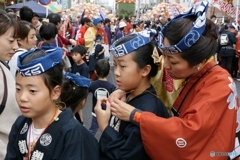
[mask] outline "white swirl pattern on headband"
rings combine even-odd
[[[40,47],[26,52],[22,54],[18,57],[18,65],[17,63],[19,70],[18,68],[19,73],[23,76],[32,76],[40,74],[53,67],[61,62],[62,62],[62,54],[63,52],[61,48],[44,47]],[[34,52],[39,51],[39,50],[43,50],[47,53],[45,56],[34,59],[29,63],[24,65],[22,65],[22,61],[25,60],[23,59]]]
[[[197,3],[190,9],[188,11],[181,14],[180,14],[174,18],[165,26],[163,28],[159,34],[159,48],[163,50],[164,52],[172,54],[179,53],[184,52],[182,51],[188,50],[191,46],[197,42],[203,33],[205,29],[206,25],[206,15],[209,3],[207,1],[203,1]],[[197,17],[194,23],[193,22],[193,26],[190,30],[177,44],[170,46],[164,46],[163,42],[165,30],[174,22],[182,18],[190,17],[191,16],[195,16]]]
[[[137,36],[129,41],[126,42],[120,45],[116,45],[123,37],[114,42],[110,48],[111,53],[116,57],[120,57],[126,55],[143,46],[149,43],[150,43],[150,33],[147,31],[143,31],[138,33],[127,35],[128,36],[133,36],[137,35]]]

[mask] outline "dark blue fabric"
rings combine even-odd
[[[82,65],[77,65],[75,62],[72,67],[71,72],[72,73],[82,76],[86,77],[87,79],[89,76],[89,72],[88,67],[86,63],[80,64]]]
[[[51,135],[52,139],[50,144],[46,146],[41,145],[39,140],[37,142],[34,151],[38,150],[43,153],[44,153],[43,160],[51,160],[55,159],[60,160],[99,160],[98,144],[96,139],[75,119],[73,118],[73,114],[70,108],[67,108],[60,113],[58,117],[60,119],[57,121],[55,121],[43,132]],[[32,122],[31,119],[20,116],[15,122],[12,127],[9,137],[9,142],[7,148],[7,152],[5,160],[22,160],[25,154],[20,153],[18,142],[22,141],[27,140],[27,132],[20,134],[22,131],[24,125],[27,124],[29,127]]]
[[[108,38],[109,45],[111,45],[112,36],[111,29],[107,26],[104,27],[107,34]]]
[[[130,122],[121,121],[119,132],[118,132],[108,125],[103,132],[99,142],[100,152],[100,160],[127,160],[150,160],[144,149],[142,141],[139,127],[135,125]],[[152,86],[141,94],[129,101],[128,104],[129,104],[143,111],[148,111],[153,113],[158,116],[168,118],[169,116],[166,108],[159,98],[155,97],[156,93]]]
[[[97,91],[99,90],[102,91],[100,90],[105,90],[109,93],[106,94],[107,99],[110,94],[114,91],[115,91],[116,87],[116,86],[111,83],[107,81],[99,80],[95,80],[97,81],[92,81],[89,88],[89,92],[93,94],[92,99],[92,112],[95,113],[94,110],[95,104],[96,106],[97,98]]]

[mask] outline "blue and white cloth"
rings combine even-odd
[[[58,64],[62,62],[62,58],[63,50],[60,48],[55,48],[49,47],[43,46],[45,47],[42,47],[30,50],[20,55],[18,58],[17,64],[19,69],[18,68],[19,73],[23,76],[32,76],[40,74],[44,72]],[[23,65],[22,62],[27,56],[41,50],[43,50],[47,53],[46,54],[45,56],[34,59],[29,63]]]
[[[150,43],[150,34],[147,30],[140,32],[131,34],[121,38],[114,42],[110,48],[111,53],[116,57],[120,57],[126,55],[143,46],[149,43]],[[117,43],[123,38],[125,38],[129,36],[136,36],[135,38],[131,39],[131,40],[124,43],[116,46]]]
[[[164,52],[172,54],[179,53],[180,53],[189,49],[192,45],[196,43],[202,35],[205,29],[206,25],[206,16],[208,8],[209,3],[206,1],[201,1],[203,2],[199,2],[192,7],[192,8],[185,12],[181,14],[180,14],[174,18],[165,26],[163,28],[159,34],[159,48],[163,50]],[[193,26],[190,30],[177,44],[170,46],[164,46],[163,42],[164,36],[166,29],[167,28],[174,22],[182,18],[190,17],[194,16],[196,17],[195,23],[194,21]]]
[[[89,88],[91,81],[91,80],[85,77],[76,75],[77,74],[69,73],[71,72],[67,72],[64,74],[64,78],[69,79],[71,81],[76,85],[80,87],[84,87]]]

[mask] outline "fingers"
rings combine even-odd
[[[107,98],[99,98],[97,101],[97,102],[94,109],[95,111],[102,110],[102,104],[106,104],[107,100]]]

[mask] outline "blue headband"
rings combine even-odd
[[[189,11],[180,14],[174,18],[165,26],[163,28],[159,34],[159,48],[163,50],[164,52],[172,54],[179,53],[184,52],[182,51],[188,50],[191,46],[197,42],[203,33],[205,29],[206,25],[206,15],[209,3],[205,1],[204,1],[196,3]],[[193,26],[190,30],[177,44],[170,46],[164,46],[163,43],[164,35],[166,28],[167,28],[174,22],[182,18],[190,17],[193,16],[197,17],[194,23],[193,22]]]
[[[53,67],[61,62],[62,62],[62,56],[63,52],[61,48],[43,47],[39,48],[38,48],[30,50],[20,55],[18,58],[17,64],[19,69],[18,70],[22,76],[32,76],[40,74]],[[29,63],[24,65],[22,65],[22,60],[23,62],[24,58],[28,56],[28,55],[40,50],[44,50],[46,54],[45,56],[34,59]]]
[[[75,74],[68,72],[66,72],[64,76],[64,78],[71,80],[73,83],[80,87],[84,87],[89,88],[90,82],[91,82],[90,79],[87,78],[82,76],[79,76]]]
[[[126,55],[143,46],[149,43],[150,43],[150,35],[148,31],[142,31],[142,32],[131,34],[121,38],[116,41],[111,45],[110,50],[112,54],[116,57],[120,57]],[[136,36],[136,37],[120,45],[116,46],[116,45],[120,39],[124,38],[128,36]]]

